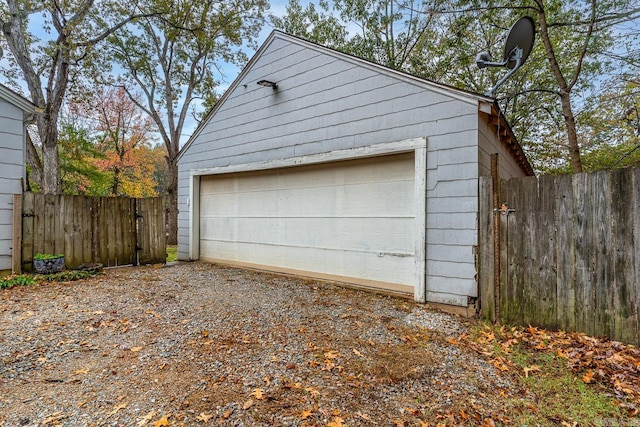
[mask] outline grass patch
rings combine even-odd
[[[627,425],[633,420],[624,406],[612,396],[614,392],[601,384],[587,384],[569,369],[567,358],[558,356],[554,351],[552,346],[540,346],[539,343],[531,342],[526,334],[519,333],[519,328],[509,329],[481,323],[473,328],[468,340],[471,345],[484,352],[492,364],[510,375],[526,393],[520,397],[509,397],[505,403],[513,409],[513,421],[518,425],[538,425],[542,426],[565,425]]]
[[[168,245],[166,249],[167,255],[166,262],[172,262],[177,261],[177,245]]]
[[[27,274],[7,276],[7,277],[0,279],[0,289],[9,289],[15,286],[28,286],[48,282],[64,282],[85,279],[100,273],[95,270],[86,271],[74,270],[65,270],[60,272],[49,274]]]

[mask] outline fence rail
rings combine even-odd
[[[21,227],[17,226],[20,236],[16,239],[21,242],[20,260],[14,260],[14,271],[18,265],[25,271],[32,271],[33,257],[37,254],[65,254],[65,263],[68,268],[75,268],[83,264],[98,263],[108,266],[134,264],[162,263],[166,260],[165,205],[163,197],[142,199],[106,197],[94,197],[38,194],[27,192],[21,197],[21,202],[13,205],[21,209]]]
[[[480,179],[479,275],[482,312],[486,318],[495,319],[497,312],[504,322],[583,332],[640,345],[639,323],[640,281],[640,168],[570,175],[518,178],[500,182],[498,193],[499,206],[493,206],[494,189],[490,177]],[[498,225],[498,244],[494,246],[494,224]]]

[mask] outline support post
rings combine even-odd
[[[12,274],[22,274],[22,226],[23,228],[22,219],[22,194],[13,194],[13,207],[12,254]]]
[[[499,323],[500,317],[500,233],[500,226],[499,191],[499,180],[498,157],[498,152],[491,155],[492,198],[493,202],[493,233],[494,255],[494,305],[495,321]]]

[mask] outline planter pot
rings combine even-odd
[[[59,272],[65,269],[64,257],[57,257],[44,260],[34,260],[33,262],[35,271],[40,274],[49,274]]]

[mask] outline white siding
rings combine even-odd
[[[481,176],[491,176],[491,162],[490,158],[491,154],[498,153],[498,161],[499,175],[502,179],[506,179],[526,176],[526,174],[522,169],[517,162],[509,152],[505,144],[501,143],[494,126],[490,126],[484,118],[480,114],[479,119],[479,164],[480,168],[479,172]]]
[[[473,250],[477,242],[477,185],[479,172],[478,127],[478,101],[471,96],[467,97],[372,66],[342,55],[277,33],[226,94],[221,104],[194,137],[179,162],[179,259],[189,259],[189,202],[190,170],[295,157],[421,137],[427,137],[427,273],[427,296],[430,301],[466,306],[468,297],[477,296]],[[261,78],[279,83],[277,91],[256,85]],[[450,267],[458,263],[459,269]]]
[[[22,180],[25,170],[24,161],[24,134],[23,111],[0,98],[0,271],[11,269],[12,247],[13,194],[22,194]]]

